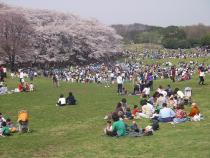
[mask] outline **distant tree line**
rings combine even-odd
[[[181,48],[189,48],[199,46],[210,45],[210,26],[206,26],[202,24],[195,25],[182,27],[174,26],[162,27],[158,27],[139,24],[135,24],[131,25],[113,25],[112,27],[116,29],[117,33],[118,33],[122,36],[123,36],[125,44],[126,43],[130,43],[132,42],[136,44],[141,43],[149,43],[160,44],[164,46],[166,48],[174,49]]]

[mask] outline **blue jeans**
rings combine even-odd
[[[169,117],[165,118],[159,118],[159,121],[162,122],[172,122],[173,120],[173,118],[172,117]]]
[[[174,118],[173,121],[175,123],[180,123],[185,122],[189,119],[185,118]]]

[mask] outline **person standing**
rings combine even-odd
[[[31,70],[29,72],[29,78],[32,83],[34,76],[34,72],[35,71]]]
[[[59,87],[58,75],[57,74],[53,74],[52,81],[53,79],[53,84],[55,87]]]
[[[3,66],[0,66],[0,82],[3,82],[4,80],[3,70]]]
[[[6,67],[3,67],[2,69],[3,73],[3,77],[6,78],[7,78],[7,71]]]
[[[175,82],[176,70],[174,66],[171,68],[171,79],[174,83]]]
[[[23,83],[24,81],[24,74],[22,70],[20,70],[19,75],[19,79],[20,83]]]
[[[118,83],[117,92],[118,94],[122,94],[123,84],[123,79],[120,73],[119,73],[117,77],[117,85]]]
[[[205,78],[204,68],[201,66],[198,71],[199,71],[199,85],[204,85],[204,76]]]

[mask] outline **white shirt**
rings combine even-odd
[[[23,72],[20,72],[19,77],[20,78],[24,78],[24,76]]]
[[[34,86],[35,85],[31,84],[29,86],[30,91],[33,91],[34,90]]]
[[[58,103],[60,102],[61,105],[65,105],[66,103],[66,99],[64,98],[59,98]]]
[[[114,73],[111,73],[110,76],[111,77],[113,78],[114,77]]]
[[[117,84],[123,84],[123,81],[122,76],[118,76],[117,79]]]
[[[3,72],[6,73],[7,72],[6,68],[3,68]]]
[[[183,92],[179,90],[178,92],[177,90],[177,95],[181,98],[185,97],[184,96],[184,93]]]
[[[150,93],[150,88],[145,87],[143,90],[143,92],[145,95],[149,95]]]
[[[204,72],[200,72],[200,76],[203,77],[205,76],[205,73]]]
[[[151,117],[154,111],[155,111],[153,106],[151,104],[147,103],[147,104],[142,106],[142,112],[150,117],[150,115]]]

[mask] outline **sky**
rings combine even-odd
[[[139,23],[158,26],[165,26],[174,25],[183,26],[196,24],[201,23],[206,25],[210,25],[210,0],[0,0],[0,2],[4,2],[11,5],[25,7],[29,8],[42,9],[54,10],[64,12],[74,13],[79,15],[84,18],[94,18],[108,25],[115,24],[126,24]]]

